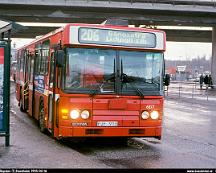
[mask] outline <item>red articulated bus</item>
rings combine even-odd
[[[165,50],[166,37],[164,31],[149,29],[123,26],[100,24],[79,24],[69,24],[46,35],[21,48],[17,52],[16,96],[21,110],[26,112],[37,120],[41,132],[48,130],[56,139],[72,137],[153,137],[161,140],[164,94],[163,80],[164,72],[164,60],[163,53]]]

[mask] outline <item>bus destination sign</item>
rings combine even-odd
[[[78,35],[79,43],[90,44],[110,45],[117,46],[135,47],[150,48],[155,48],[156,46],[156,35],[153,33],[142,32],[136,31],[115,30],[109,29],[89,28],[84,27],[80,27],[78,33]]]

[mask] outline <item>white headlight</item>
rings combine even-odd
[[[77,119],[79,116],[79,110],[72,110],[70,113],[70,117],[73,119]]]
[[[85,110],[81,112],[81,117],[84,119],[88,119],[90,115],[90,114],[88,110]]]
[[[143,111],[141,115],[142,119],[148,119],[149,115],[149,112],[147,111]]]
[[[150,115],[152,119],[158,119],[159,118],[159,114],[158,111],[152,111]]]

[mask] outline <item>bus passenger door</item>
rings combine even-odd
[[[33,82],[34,76],[34,56],[30,56],[29,61],[30,65],[29,72],[29,104],[28,102],[29,106],[29,110],[28,111],[31,116],[35,115],[33,113],[33,106],[34,108],[33,104],[34,106],[33,100],[34,96],[33,98],[34,94],[34,80]]]
[[[29,81],[30,69],[29,71],[30,67],[29,52],[28,50],[25,50],[24,57],[24,80],[23,95],[23,109],[26,111],[28,111],[29,105]]]
[[[54,102],[53,98],[55,90],[54,89],[54,85],[55,87],[54,82],[55,81],[54,78],[55,78],[54,71],[55,71],[54,68],[55,61],[54,56],[54,52],[52,52],[51,55],[51,57],[49,65],[49,87],[48,104],[48,130],[52,133],[53,133],[53,129],[54,125],[53,121],[54,117]]]

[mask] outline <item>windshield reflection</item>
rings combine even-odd
[[[114,60],[116,56],[116,55],[115,51],[111,50],[99,49],[94,49],[74,48],[67,49],[66,75],[65,88],[71,90],[77,91],[81,91],[86,90],[86,91],[95,90],[100,90],[100,92],[114,92],[114,81],[111,77],[114,73]]]
[[[161,53],[140,52],[128,51],[120,51],[119,55],[121,62],[122,84],[122,92],[129,92],[134,91],[134,87],[139,88],[144,91],[157,91],[161,90],[162,69],[163,57]]]
[[[75,48],[67,48],[67,56],[65,72],[65,88],[68,92],[83,93],[88,93],[93,95],[97,94],[110,93],[118,93],[117,88],[120,88],[120,92],[123,94],[136,95],[144,96],[148,91],[148,95],[155,95],[154,91],[160,92],[162,89],[162,77],[163,55],[162,53],[145,52],[137,51],[120,51],[105,49],[76,48]],[[117,77],[120,80],[116,80]]]

